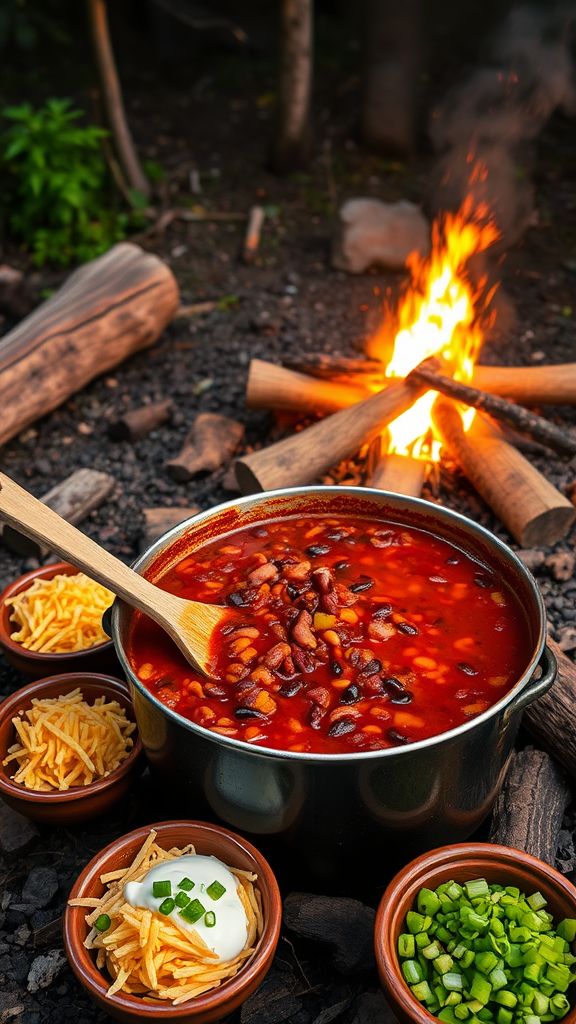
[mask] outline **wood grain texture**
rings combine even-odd
[[[547,642],[558,662],[558,676],[550,690],[531,705],[524,710],[523,724],[537,744],[551,754],[566,770],[574,781],[576,778],[576,666],[552,639]]]
[[[102,504],[112,493],[116,484],[115,478],[106,473],[87,468],[83,468],[74,472],[68,477],[42,496],[40,500],[68,522],[77,525]],[[20,555],[41,559],[49,553],[49,548],[16,531],[7,525],[2,532],[2,540],[6,547]]]
[[[244,494],[270,489],[307,484],[315,480],[332,466],[354,454],[363,444],[371,441],[382,428],[411,406],[421,392],[420,388],[401,382],[391,384],[386,389],[350,408],[342,410],[311,426],[269,447],[245,456],[236,462],[236,472],[239,486]]]
[[[504,783],[494,807],[489,836],[490,842],[520,849],[553,865],[558,847],[559,835],[564,813],[571,799],[570,789],[563,771],[547,753],[533,748],[527,748],[513,754]]]
[[[38,308],[0,341],[0,444],[4,443],[37,419],[55,408],[97,376],[105,372],[138,350],[153,345],[179,306],[178,286],[170,269],[157,257],[130,243],[121,243],[102,256],[75,271],[56,294]]]
[[[337,381],[323,380],[259,359],[253,359],[250,364],[247,386],[246,399],[248,407],[299,413],[310,411],[321,413],[332,413],[364,399],[369,393],[365,388],[341,383]]]
[[[457,407],[450,399],[441,398],[434,404],[433,419],[445,446],[457,460],[469,480],[502,521],[520,545],[527,548],[550,545],[565,537],[576,519],[576,509],[532,464],[480,416],[476,417],[470,430],[465,433]]]
[[[386,491],[416,497],[421,495],[426,473],[426,461],[393,453],[389,454],[385,453],[378,459],[367,477],[366,486],[377,488]]]

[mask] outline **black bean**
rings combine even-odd
[[[328,735],[332,737],[338,737],[355,731],[356,727],[356,723],[353,719],[341,718],[332,725],[328,731]]]
[[[348,535],[346,530],[340,530],[336,529],[326,534],[327,539],[334,541],[339,541],[343,539]]]
[[[483,573],[475,573],[474,577],[474,581],[477,586],[484,589],[490,589],[493,585],[493,579],[485,574]]]
[[[408,737],[400,733],[392,728],[388,730],[387,735],[388,739],[393,742],[399,744],[405,744],[409,742]]]
[[[392,676],[383,678],[383,683],[386,688],[392,691],[403,691],[404,687],[400,680],[395,677]]]
[[[330,670],[333,675],[337,677],[341,676],[343,673],[343,669],[341,665],[336,660],[332,660],[330,664]]]
[[[349,585],[349,590],[355,593],[358,593],[366,591],[370,589],[374,586],[374,581],[370,578],[367,577]]]
[[[361,675],[367,677],[371,676],[380,672],[382,668],[381,662],[377,659],[372,659],[361,669]]]
[[[305,549],[305,553],[313,557],[325,555],[329,553],[331,549],[329,545],[313,544]]]
[[[460,563],[460,558],[456,556],[451,556],[445,560],[445,564],[452,565],[456,565]]]
[[[409,691],[405,690],[401,693],[399,692],[390,697],[390,702],[397,705],[403,705],[408,704],[412,702],[413,698],[412,694]]]
[[[310,711],[309,716],[309,723],[312,728],[316,730],[320,729],[322,719],[325,715],[325,711],[317,705],[313,705]]]
[[[418,628],[414,625],[410,623],[406,622],[402,622],[397,625],[397,630],[406,635],[417,635],[419,632]]]
[[[233,592],[227,596],[227,603],[235,607],[240,607],[245,605],[244,597],[242,593],[238,592]]]
[[[245,706],[240,706],[235,709],[234,713],[237,718],[244,719],[253,718],[262,719],[266,719],[266,715],[259,711]]]
[[[344,560],[342,560],[334,564],[334,569],[338,571],[344,571],[350,567],[350,563]]]
[[[297,681],[293,681],[285,684],[279,688],[279,694],[285,697],[290,698],[297,694],[302,688],[302,683]]]
[[[299,597],[299,591],[294,585],[289,583],[286,588],[286,592],[288,597],[293,601]]]
[[[340,695],[340,701],[344,704],[353,704],[361,698],[361,693],[359,688],[354,684],[352,684],[342,691]]]
[[[388,618],[391,614],[393,610],[391,604],[387,603],[382,605],[373,613],[372,618],[375,619],[384,619]]]
[[[460,662],[457,666],[460,671],[469,676],[474,676],[478,675],[478,670],[476,669],[468,663],[464,662]]]

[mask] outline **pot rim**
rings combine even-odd
[[[297,497],[316,494],[365,498],[375,497],[402,501],[424,513],[435,514],[473,533],[491,548],[496,547],[521,574],[530,587],[539,613],[538,635],[531,658],[524,671],[512,688],[497,702],[476,717],[445,732],[398,747],[348,753],[297,752],[262,746],[252,746],[245,741],[218,734],[191,721],[164,704],[148,690],[135,674],[126,656],[120,635],[120,603],[114,602],[111,615],[112,637],[118,658],[131,685],[170,720],[202,738],[211,740],[221,746],[259,758],[328,765],[375,760],[385,757],[408,756],[430,748],[437,744],[454,740],[505,709],[517,699],[530,681],[540,661],[546,642],[546,612],[543,598],[535,581],[527,568],[513,550],[489,530],[458,512],[422,499],[373,488],[353,486],[347,487],[314,485],[264,491],[223,502],[176,525],[160,537],[131,564],[136,572],[146,567],[154,557],[168,547],[191,527],[217,517],[228,509],[240,509],[272,499]]]

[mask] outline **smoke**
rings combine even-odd
[[[440,159],[434,175],[432,198],[433,211],[457,208],[467,194],[472,194],[475,206],[486,202],[506,244],[516,241],[530,222],[534,202],[533,189],[527,169],[531,162],[531,145],[555,110],[561,109],[568,114],[576,114],[576,85],[570,48],[573,36],[576,4],[544,12],[523,6],[512,10],[492,45],[487,66],[475,71],[466,83],[452,90],[433,113],[430,134]]]

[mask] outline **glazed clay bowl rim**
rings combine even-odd
[[[94,882],[100,887],[99,876],[111,868],[111,862],[118,866],[116,856],[130,852],[131,860],[152,830],[157,831],[157,843],[171,847],[171,837],[189,830],[188,841],[202,854],[202,837],[221,840],[226,848],[239,850],[253,862],[258,879],[256,886],[262,891],[264,887],[269,893],[269,904],[264,919],[263,932],[251,959],[236,975],[212,990],[177,1006],[171,1003],[145,1002],[140,997],[119,991],[109,998],[106,993],[111,981],[96,967],[92,953],[83,946],[83,941],[89,930],[84,920],[87,908],[65,906],[63,928],[65,950],[74,975],[97,1000],[104,1000],[116,1009],[134,1017],[175,1020],[208,1013],[208,1020],[218,1020],[217,1009],[222,1005],[222,1014],[230,1012],[225,1006],[231,998],[235,999],[234,1007],[241,1005],[241,992],[255,982],[250,991],[257,987],[259,973],[266,972],[276,949],[282,921],[282,902],[275,874],[263,854],[245,838],[219,825],[193,820],[171,820],[139,827],[113,841],[92,858],[77,878],[67,900],[80,897],[90,891]],[[230,854],[221,850],[220,859],[234,867]]]
[[[423,887],[433,888],[449,877],[452,866],[462,879],[464,870],[470,879],[490,875],[489,881],[498,881],[497,872],[505,870],[516,877],[516,881],[508,880],[507,884],[517,884],[525,891],[532,884],[534,892],[542,887],[553,891],[553,895],[559,904],[564,904],[566,911],[562,916],[576,917],[576,887],[549,864],[519,849],[491,843],[461,843],[444,846],[421,855],[410,862],[393,877],[381,898],[376,915],[374,930],[374,947],[378,972],[383,986],[394,1010],[417,1024],[438,1024],[438,1018],[431,1014],[412,994],[401,973],[396,946],[396,939],[401,930],[406,911],[413,907],[418,891]],[[576,999],[573,994],[573,1004],[562,1024],[576,1024]]]
[[[22,592],[32,585],[36,579],[50,579],[57,574],[74,575],[82,572],[75,564],[65,561],[61,561],[42,566],[21,575],[8,584],[0,593],[0,646],[22,659],[26,659],[38,665],[52,663],[61,667],[64,673],[68,663],[113,649],[115,645],[111,639],[77,651],[57,652],[46,652],[30,651],[16,641],[12,640],[9,632],[10,612],[5,603],[6,599]]]
[[[26,710],[31,704],[32,699],[46,695],[46,691],[56,689],[63,693],[79,688],[83,690],[84,696],[93,697],[104,695],[116,696],[127,710],[129,719],[136,724],[129,686],[125,681],[112,676],[87,671],[81,672],[61,673],[31,682],[17,690],[0,702],[0,724],[15,716],[19,710]],[[110,774],[83,786],[75,786],[65,791],[53,791],[31,790],[9,778],[10,765],[4,766],[2,762],[7,753],[8,745],[0,744],[0,794],[4,794],[11,799],[34,804],[62,804],[76,802],[112,788],[131,771],[142,754],[143,749],[138,727],[132,734],[133,746],[125,760]]]
[[[392,514],[415,513],[426,520],[426,525],[416,523],[416,529],[426,529],[455,546],[461,546],[468,555],[480,561],[471,543],[466,547],[461,534],[472,536],[479,546],[483,545],[494,560],[498,554],[530,590],[538,621],[533,623],[533,637],[530,641],[531,653],[524,669],[512,687],[488,708],[470,720],[441,733],[400,746],[368,751],[337,753],[299,752],[265,746],[253,746],[248,742],[216,733],[192,721],[166,705],[140,680],[133,668],[126,650],[124,639],[128,632],[123,621],[124,607],[118,600],[112,604],[111,627],[117,657],[131,686],[162,715],[194,735],[210,740],[219,746],[258,758],[309,764],[336,765],[387,758],[410,757],[419,752],[455,740],[500,713],[514,710],[515,705],[534,682],[534,675],[544,654],[551,657],[546,644],[546,613],[544,601],[536,582],[516,553],[493,533],[462,514],[422,499],[374,488],[313,485],[264,491],[224,502],[186,519],[156,539],[132,564],[133,569],[143,575],[154,560],[192,530],[227,513],[265,507],[267,503],[278,502],[279,508],[275,516],[264,514],[251,525],[271,519],[298,515],[298,508],[292,503],[305,499],[359,501],[365,506],[384,507],[390,502]],[[434,520],[454,526],[459,537],[452,542],[446,535],[434,531]],[[345,506],[340,512],[324,509],[324,515],[351,514]],[[248,524],[242,522],[239,527],[222,528],[221,537]]]

